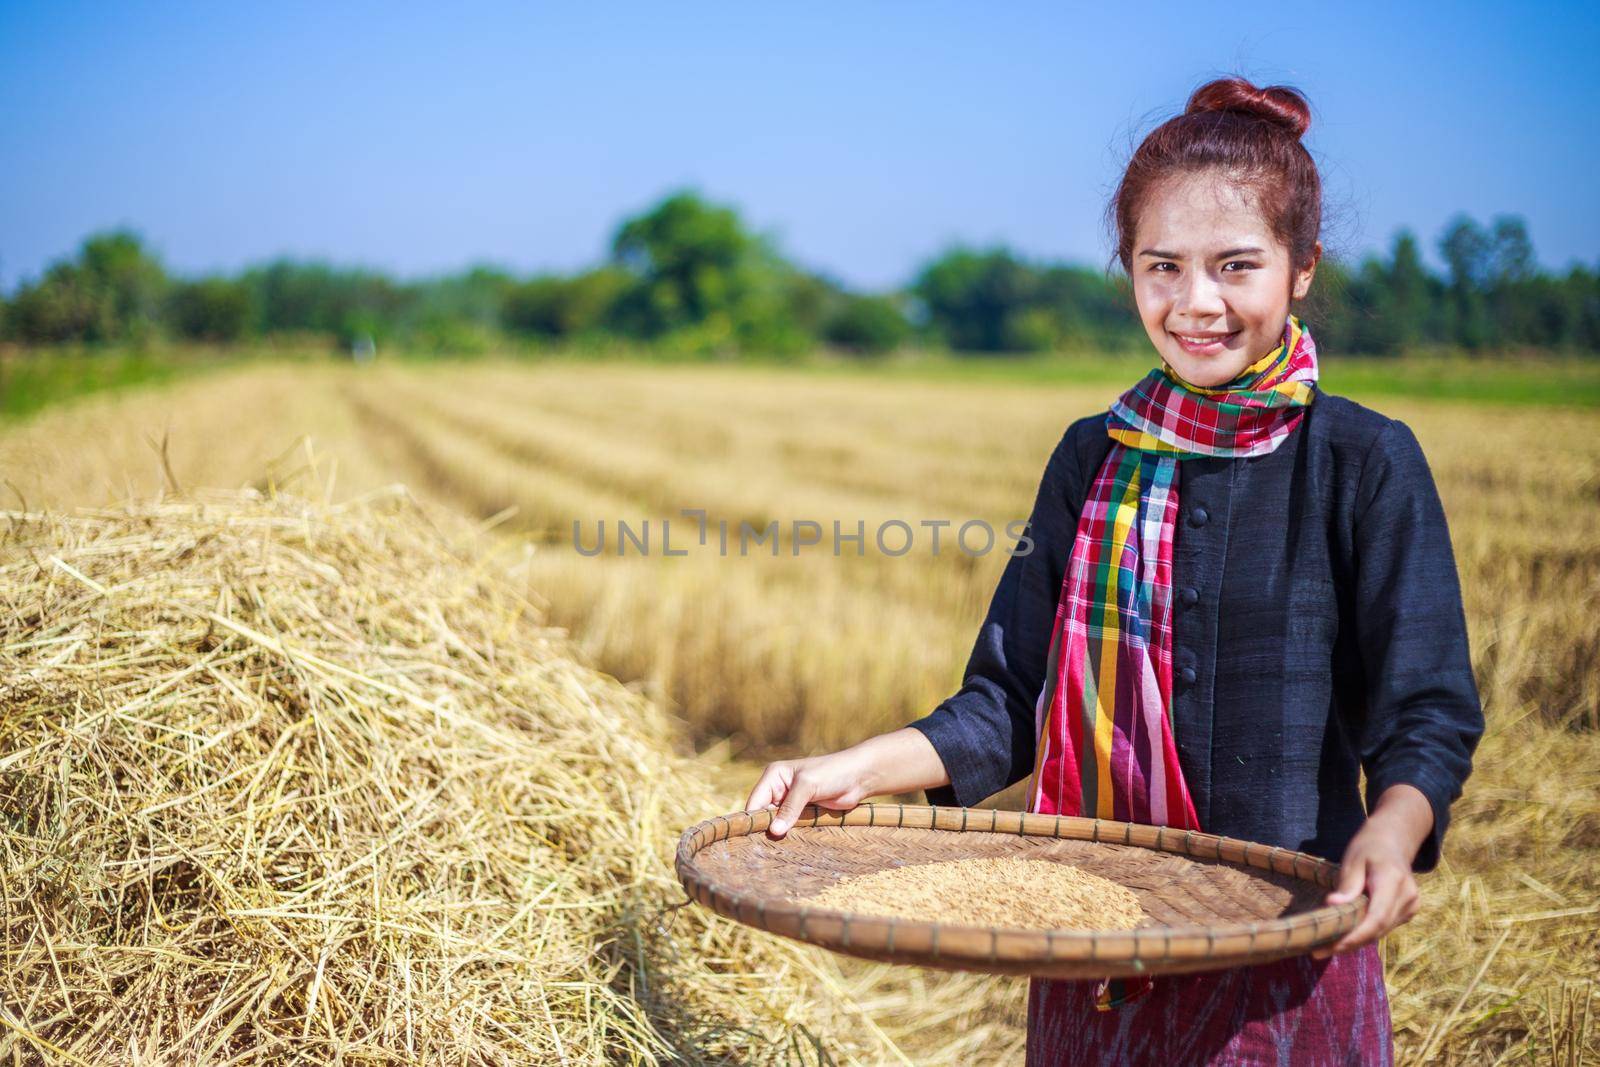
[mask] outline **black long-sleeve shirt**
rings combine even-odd
[[[1180,763],[1203,830],[1339,859],[1378,796],[1393,783],[1410,783],[1428,797],[1435,823],[1412,864],[1417,873],[1436,867],[1452,803],[1459,795],[1483,728],[1455,562],[1441,501],[1419,443],[1408,426],[1340,396],[1319,392],[1300,423],[1274,452],[1259,457],[1182,459],[1178,473],[1180,505],[1173,558],[1173,727]],[[1082,503],[1110,444],[1103,412],[1071,423],[1046,465],[1027,530],[1033,550],[1009,558],[977,637],[960,690],[912,725],[929,737],[952,782],[926,792],[930,804],[971,806],[1031,774],[1036,747],[1035,716],[1055,610]],[[1360,795],[1359,769],[1367,774],[1365,809]]]

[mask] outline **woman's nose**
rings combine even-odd
[[[1189,271],[1177,296],[1175,310],[1198,317],[1222,315],[1226,311],[1219,282],[1206,271]]]

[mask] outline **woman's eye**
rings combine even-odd
[[[1231,261],[1224,265],[1225,272],[1231,268],[1238,268],[1244,270],[1255,269],[1256,264],[1249,261]]]
[[[1177,271],[1177,265],[1170,262],[1157,262],[1151,266],[1152,271],[1161,272]]]

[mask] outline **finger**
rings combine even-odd
[[[777,782],[775,768],[769,765],[763,772],[753,787],[744,805],[744,811],[752,813],[773,803],[773,796]]]
[[[815,788],[810,779],[801,774],[795,774],[769,827],[771,833],[780,836],[791,827],[801,811],[815,793]]]
[[[1345,951],[1359,947],[1377,938],[1395,925],[1401,877],[1400,873],[1382,865],[1374,865],[1369,868],[1367,881],[1368,905],[1364,918],[1334,946],[1335,951]]]
[[[1347,903],[1360,895],[1365,886],[1368,874],[1368,861],[1360,856],[1345,862],[1341,867],[1340,876],[1335,890],[1327,894],[1326,903],[1332,905]],[[1372,913],[1372,902],[1369,895],[1368,909],[1360,922],[1337,941],[1313,951],[1313,958],[1322,959],[1356,946],[1354,939]]]
[[[1348,902],[1359,895],[1367,877],[1367,860],[1359,857],[1342,864],[1339,881],[1335,889],[1327,897],[1327,904],[1339,904]]]
[[[1407,878],[1401,892],[1400,912],[1397,925],[1411,921],[1420,910],[1420,893],[1413,878]]]

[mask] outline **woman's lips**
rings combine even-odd
[[[1202,356],[1219,354],[1227,349],[1227,343],[1239,332],[1198,334],[1169,331],[1184,351],[1190,354]]]

